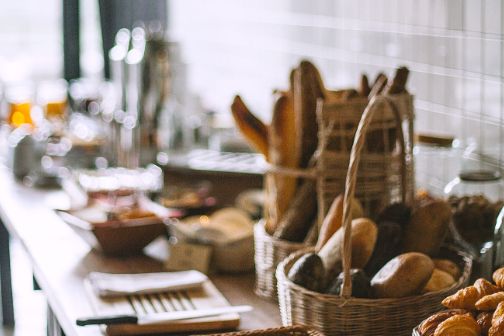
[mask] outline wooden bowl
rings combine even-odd
[[[128,256],[141,254],[144,248],[155,239],[167,232],[165,223],[162,219],[156,216],[125,220],[115,220],[99,223],[91,223],[81,219],[67,212],[60,212],[61,217],[69,224],[71,228],[89,244],[93,248],[111,256]]]

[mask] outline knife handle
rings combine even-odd
[[[76,324],[79,326],[95,325],[104,324],[108,325],[115,324],[138,324],[138,317],[134,315],[112,315],[110,316],[101,316],[84,318],[80,318],[76,320]]]

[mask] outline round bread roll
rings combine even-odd
[[[391,260],[375,275],[371,281],[374,296],[378,298],[399,298],[418,294],[428,281],[434,270],[434,263],[427,255],[415,252],[410,252],[399,255]]]
[[[450,274],[455,280],[459,279],[461,275],[461,271],[459,267],[452,261],[447,259],[433,259],[434,264],[437,269],[441,270]]]
[[[439,269],[435,268],[429,280],[425,286],[422,290],[422,293],[432,292],[436,292],[449,287],[455,283],[455,279],[448,273]]]

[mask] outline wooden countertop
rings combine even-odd
[[[67,336],[101,335],[99,327],[79,327],[75,325],[76,318],[93,314],[85,293],[82,280],[92,271],[123,273],[154,272],[163,270],[162,262],[155,258],[144,255],[130,258],[114,258],[106,257],[93,250],[63,222],[50,206],[63,205],[68,199],[62,191],[42,191],[28,188],[13,180],[10,173],[4,168],[0,167],[0,217],[12,237],[19,240],[27,253],[31,262],[36,280],[46,295],[50,306]],[[242,315],[240,329],[250,329],[280,326],[279,312],[277,305],[253,295],[254,279],[253,273],[243,275],[217,275],[211,277],[215,284],[232,304],[249,304],[255,307],[254,312]]]

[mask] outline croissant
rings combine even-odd
[[[496,310],[494,312],[492,318],[492,324],[494,324],[499,318],[504,317],[504,302],[500,302],[497,306]]]
[[[477,315],[477,322],[480,327],[482,336],[487,336],[490,328],[492,324],[492,313],[490,312],[482,312]]]
[[[496,309],[499,303],[503,301],[504,301],[504,292],[498,292],[493,294],[485,296],[476,302],[475,306],[477,310],[487,311]]]
[[[461,289],[454,294],[445,298],[442,303],[445,307],[455,309],[460,309],[475,310],[475,304],[481,297],[476,287],[472,286],[468,286],[468,287]]]
[[[481,332],[480,328],[478,324],[471,314],[465,314],[463,315],[456,315],[449,318],[439,324],[435,331],[434,336],[479,336]]]
[[[488,336],[500,336],[504,335],[504,317],[502,316],[493,321],[492,320],[492,325],[489,330],[488,332]]]
[[[450,310],[442,311],[431,316],[422,322],[419,327],[418,330],[422,336],[433,336],[436,329],[439,324],[449,318],[455,315],[461,315],[469,313],[467,310],[459,309],[452,309]],[[487,331],[491,324],[491,319],[492,315],[490,313],[490,320]]]
[[[474,286],[478,291],[481,297],[481,298],[485,296],[493,294],[498,292],[502,290],[501,289],[482,277],[474,282]]]
[[[498,269],[494,272],[492,277],[494,281],[497,286],[504,289],[504,267]]]

